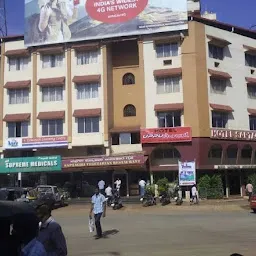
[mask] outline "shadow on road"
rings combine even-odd
[[[115,229],[111,229],[113,230],[108,230],[103,232],[103,238],[109,238],[109,236],[112,236],[117,234],[118,232],[119,234],[119,230]]]

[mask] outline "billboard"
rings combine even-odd
[[[187,29],[187,0],[25,0],[25,30],[24,37],[26,46],[30,46],[50,44],[74,41],[89,40],[125,36],[147,34]]]
[[[179,185],[182,186],[191,186],[195,184],[196,184],[196,165],[195,161],[187,162],[180,162],[179,160]]]

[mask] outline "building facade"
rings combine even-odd
[[[197,177],[203,174],[222,174],[226,196],[244,193],[244,188],[248,175],[255,172],[256,162],[256,36],[254,32],[195,16],[189,17],[189,28],[187,32],[177,32],[99,41],[62,44],[25,49],[23,36],[3,38],[1,43],[0,132],[0,145],[3,158],[25,157],[62,156],[62,167],[60,172],[48,172],[40,177],[44,182],[61,183],[70,180],[80,185],[84,182],[96,184],[101,177],[110,183],[118,176],[123,180],[123,195],[132,195],[137,193],[135,188],[139,178],[155,180],[161,177],[167,177],[172,181],[178,177],[178,160],[187,161],[196,161]],[[29,182],[36,178],[24,175],[25,182]]]

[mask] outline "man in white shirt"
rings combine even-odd
[[[112,197],[112,188],[109,184],[108,186],[105,190],[105,193],[107,197]]]
[[[250,183],[249,182],[246,186],[246,190],[248,194],[249,198],[248,201],[250,202],[251,201],[251,197],[253,193],[253,185]]]
[[[197,205],[198,201],[198,195],[196,194],[198,194],[196,185],[195,183],[192,187],[191,191],[192,197],[191,203],[196,203]],[[196,202],[194,202],[195,199]]]
[[[101,194],[105,193],[104,192],[105,182],[102,180],[101,179],[98,183],[98,187],[100,191]]]
[[[117,180],[115,182],[117,192],[119,193],[121,186],[121,181],[118,177]]]
[[[139,184],[140,192],[140,196],[141,198],[144,197],[146,184],[146,181],[142,179],[140,179]]]

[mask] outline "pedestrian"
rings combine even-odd
[[[16,241],[20,248],[18,250],[18,254],[16,255],[29,256],[47,256],[46,250],[45,249],[43,245],[40,241],[38,241],[37,237],[39,229],[39,221],[37,217],[33,214],[23,214],[25,215],[20,215],[16,216],[13,225],[12,235],[13,241]]]
[[[66,256],[67,254],[67,249],[66,240],[62,231],[62,229],[60,225],[55,221],[51,215],[51,211],[52,207],[49,205],[45,203],[43,203],[37,207],[37,214],[41,222],[40,229],[38,237],[38,239],[44,246],[47,253],[47,256]]]
[[[194,184],[191,189],[192,198],[191,203],[195,203],[198,204],[198,194],[196,184]]]
[[[104,194],[105,182],[104,180],[100,180],[98,183],[98,187],[101,194]]]
[[[119,194],[120,194],[121,182],[121,181],[118,177],[116,181],[115,180],[116,189],[118,193]]]
[[[140,196],[142,199],[144,197],[145,193],[145,191],[146,181],[142,179],[140,179],[139,182]]]
[[[101,222],[101,217],[103,217],[103,219],[106,215],[106,200],[105,196],[100,193],[98,188],[95,189],[95,193],[92,197],[91,202],[91,207],[89,215],[90,218],[92,218],[92,214],[94,214],[95,221],[96,231],[97,234],[96,239],[98,239],[102,237],[102,231]]]
[[[248,194],[249,198],[248,199],[249,203],[251,201],[251,197],[253,193],[253,185],[249,182],[246,186],[246,190]]]

